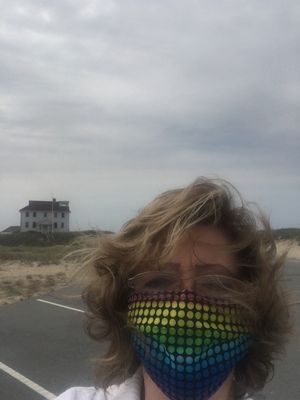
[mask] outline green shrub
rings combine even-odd
[[[273,230],[274,235],[276,239],[281,240],[297,240],[299,243],[300,239],[300,229],[298,228],[283,228],[279,229]]]

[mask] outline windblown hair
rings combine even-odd
[[[87,314],[87,330],[90,336],[98,341],[108,341],[107,354],[98,362],[96,375],[97,385],[107,388],[110,384],[122,382],[133,374],[140,364],[130,344],[130,328],[127,324],[127,302],[129,294],[128,279],[139,272],[154,269],[166,261],[184,234],[192,227],[199,225],[215,225],[231,240],[227,250],[236,254],[241,274],[238,281],[244,286],[236,299],[247,311],[253,327],[254,342],[248,355],[242,361],[235,370],[236,398],[260,390],[273,370],[273,361],[283,348],[289,328],[289,316],[286,296],[280,286],[281,272],[286,254],[278,256],[276,252],[276,246],[268,220],[259,209],[252,210],[253,205],[244,201],[238,191],[226,181],[198,178],[195,182],[184,188],[167,191],[157,197],[137,214],[137,216],[125,224],[118,233],[100,236],[96,247],[84,260],[84,268],[91,270],[91,281],[84,291],[83,296],[89,310]]]

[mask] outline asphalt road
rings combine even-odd
[[[84,314],[73,310],[59,307],[32,299],[10,305],[2,306],[0,310],[0,362],[1,362],[52,393],[57,395],[70,386],[84,386],[93,384],[93,368],[89,360],[102,352],[104,348],[88,338],[83,329]],[[0,399],[31,400],[40,400],[44,398],[27,387],[0,370]],[[68,288],[41,298],[45,300],[81,309],[83,308],[78,293],[78,289]]]
[[[93,368],[90,359],[103,353],[105,347],[96,343],[89,339],[83,330],[84,314],[78,311],[31,299],[26,301],[0,307],[0,400],[41,400],[48,398],[38,393],[15,377],[5,372],[1,368],[2,363],[54,395],[61,393],[68,387],[93,385]],[[274,378],[266,387],[263,393],[258,395],[256,399],[277,400],[300,400],[300,381],[299,377],[300,359],[300,304],[293,306],[294,334],[288,345],[286,354],[276,364]],[[84,310],[79,294],[79,288],[67,288],[39,298],[47,301],[63,305],[80,310]],[[292,260],[288,263],[285,277],[286,283],[289,289],[298,293],[298,300],[300,296],[300,263]]]
[[[275,362],[275,372],[274,377],[270,383],[266,385],[265,389],[263,392],[264,397],[258,397],[259,399],[274,400],[300,400],[300,394],[300,321],[300,262],[295,260],[290,260],[287,265],[284,281],[287,288],[294,299],[299,300],[291,308],[291,317],[293,325],[293,332],[286,349],[286,352]]]

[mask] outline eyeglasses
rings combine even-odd
[[[178,270],[170,271],[162,271],[158,270],[142,272],[128,279],[128,287],[136,292],[140,292],[157,293],[169,291],[179,291],[183,289],[188,285],[190,290],[192,288],[194,292],[204,297],[221,298],[228,298],[231,294],[236,293],[240,290],[241,282],[238,278],[233,276],[233,274],[223,275],[219,273],[217,274],[211,271],[208,275],[204,268],[195,268],[182,274]]]

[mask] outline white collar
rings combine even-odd
[[[141,400],[142,386],[143,379],[142,376],[142,370],[140,367],[133,376],[121,384],[119,385],[113,385],[108,388],[106,392],[106,400]]]

